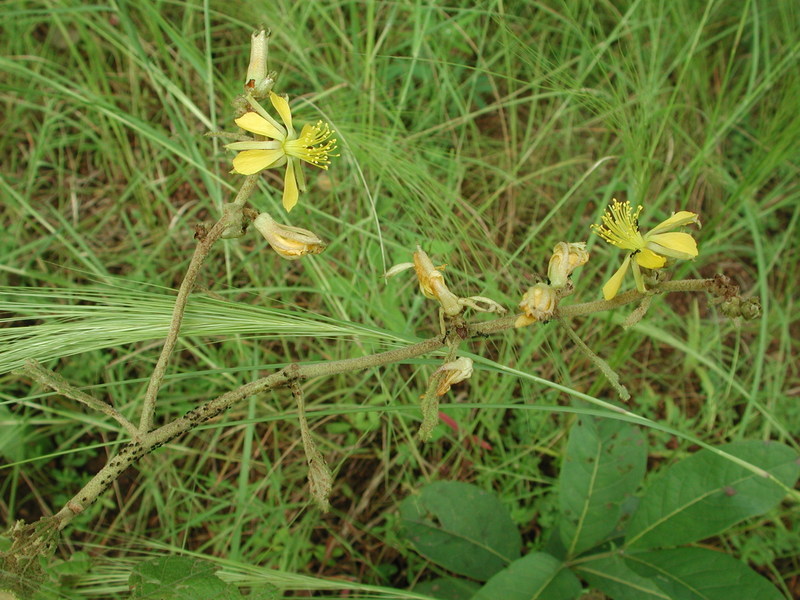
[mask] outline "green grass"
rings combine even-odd
[[[330,120],[342,151],[327,174],[306,169],[310,190],[288,218],[280,207],[278,171],[268,171],[251,203],[330,241],[327,253],[295,263],[282,262],[255,234],[225,242],[210,256],[190,303],[186,326],[158,402],[162,420],[293,361],[320,361],[362,355],[435,334],[436,314],[407,273],[385,283],[385,268],[408,259],[421,242],[459,295],[487,295],[512,308],[545,267],[554,243],[587,240],[593,257],[576,275],[576,301],[594,300],[622,256],[588,232],[611,197],[645,204],[644,228],[683,208],[701,213],[700,257],[676,267],[674,277],[727,274],[764,306],[761,321],[733,324],[700,296],[659,298],[639,325],[623,331],[624,310],[573,323],[581,337],[617,370],[633,395],[629,410],[660,425],[650,428],[654,465],[675,460],[701,443],[771,438],[800,448],[797,300],[800,199],[800,76],[800,9],[793,0],[628,2],[289,2],[27,2],[11,0],[1,10],[0,95],[4,128],[0,141],[0,320],[1,515],[6,523],[53,513],[101,466],[117,445],[115,424],[10,372],[33,357],[134,419],[170,317],[170,301],[194,250],[194,223],[213,221],[242,179],[230,171],[230,155],[206,131],[233,130],[231,102],[242,86],[252,29],[262,24],[272,28],[270,61],[299,121]],[[95,566],[76,586],[77,597],[123,597],[130,566],[156,552],[194,552],[219,562],[228,578],[246,585],[273,582],[292,596],[339,597],[341,588],[373,598],[406,598],[400,589],[435,572],[398,535],[395,504],[426,480],[455,479],[494,489],[511,508],[530,548],[538,547],[555,509],[551,489],[572,415],[562,408],[587,409],[581,395],[611,403],[615,392],[554,324],[497,335],[468,346],[481,360],[471,381],[455,388],[443,410],[461,426],[459,436],[441,424],[432,443],[417,443],[418,399],[438,358],[308,382],[305,389],[315,439],[336,473],[331,514],[323,516],[311,505],[293,401],[284,391],[255,398],[143,460],[68,529],[57,556],[88,550]],[[715,544],[742,556],[790,595],[800,573],[797,503],[787,501],[781,509],[720,536]],[[492,443],[489,452],[465,441],[472,434]]]

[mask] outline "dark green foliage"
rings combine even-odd
[[[797,452],[776,442],[742,442],[721,446],[719,453],[704,449],[663,470],[647,489],[629,524],[624,517],[628,503],[643,479],[647,451],[644,438],[637,427],[621,421],[583,416],[572,426],[559,480],[561,514],[557,526],[559,534],[547,547],[564,558],[536,550],[497,570],[498,560],[488,562],[496,572],[471,600],[572,600],[580,595],[582,588],[579,577],[614,600],[730,600],[734,598],[781,599],[781,594],[772,584],[743,563],[722,552],[690,547],[645,551],[638,548],[657,548],[693,542],[723,531],[746,518],[760,515],[776,506],[800,475]],[[476,487],[458,483],[437,482],[424,487],[417,496],[408,497],[400,506],[409,539],[415,549],[446,569],[482,580],[483,572],[474,567],[496,551],[498,537],[512,539],[500,502]],[[771,474],[777,481],[770,481],[760,469]],[[503,515],[499,525],[492,512]],[[439,597],[462,599],[459,595]]]
[[[484,581],[507,566],[520,555],[521,538],[505,507],[495,496],[472,485],[456,482],[437,482],[424,487],[419,495],[411,496],[403,501],[400,508],[405,534],[416,550],[431,560],[454,572]]]

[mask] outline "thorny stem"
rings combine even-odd
[[[145,455],[224,412],[235,404],[251,396],[271,390],[290,386],[297,381],[366,369],[408,360],[437,350],[446,345],[448,340],[438,336],[405,347],[366,356],[322,363],[294,364],[275,373],[248,383],[208,401],[171,422],[151,431],[141,434],[139,440],[130,442],[93,477],[55,516],[59,523],[59,529],[63,529],[74,517],[82,512],[121,475],[124,470]],[[634,289],[611,300],[572,305],[560,308],[558,316],[566,318],[604,311],[641,300],[644,295]],[[466,339],[483,336],[513,328],[517,315],[510,315],[490,321],[469,325]],[[715,283],[715,279],[664,282],[655,287],[650,293],[662,293],[709,290]],[[763,475],[774,480],[767,472]]]

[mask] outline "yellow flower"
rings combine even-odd
[[[428,298],[438,300],[445,314],[449,316],[454,316],[460,314],[463,308],[459,302],[459,298],[450,291],[445,283],[441,271],[435,268],[429,257],[418,244],[417,250],[413,255],[413,265],[418,279],[420,291]]]
[[[442,396],[450,390],[451,386],[470,378],[473,372],[473,361],[467,357],[460,357],[439,367],[434,374],[441,373],[444,375],[437,387],[436,396]]]
[[[296,227],[280,224],[274,221],[268,213],[261,213],[252,223],[265,238],[273,249],[282,257],[288,260],[296,260],[308,254],[318,254],[324,251],[325,245],[323,241],[311,231]]]
[[[604,298],[608,300],[613,299],[617,294],[628,268],[632,269],[638,291],[643,293],[646,291],[640,267],[651,269],[661,269],[666,263],[667,257],[676,259],[687,260],[695,258],[698,254],[697,243],[689,233],[669,232],[670,230],[693,223],[699,225],[698,214],[687,211],[679,211],[643,235],[639,230],[638,217],[643,207],[637,207],[635,214],[628,201],[622,203],[614,199],[612,204],[602,217],[602,225],[592,224],[592,229],[608,243],[629,251],[620,267],[602,288]]]
[[[284,189],[282,201],[288,213],[297,203],[300,191],[305,191],[305,182],[299,161],[304,161],[315,166],[327,169],[336,147],[336,139],[331,138],[333,133],[328,124],[320,121],[314,125],[308,124],[304,126],[299,135],[293,127],[291,111],[287,99],[270,91],[269,96],[273,106],[283,120],[283,126],[279,123],[256,102],[247,98],[255,112],[248,112],[234,122],[244,130],[269,139],[261,140],[236,142],[226,145],[226,149],[241,150],[233,159],[234,172],[244,175],[251,175],[267,168],[274,168],[286,165]]]
[[[546,321],[553,317],[557,306],[558,298],[557,292],[552,286],[542,283],[537,283],[526,291],[518,307],[523,310],[523,314],[518,317],[515,322],[515,327],[517,328],[526,326],[538,321]]]
[[[553,254],[549,262],[548,271],[548,277],[550,284],[553,288],[562,288],[566,286],[570,275],[577,268],[587,263],[589,259],[589,253],[585,250],[586,242],[574,243],[558,242],[553,249]]]

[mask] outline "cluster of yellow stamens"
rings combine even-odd
[[[331,158],[339,155],[335,153],[337,140],[331,137],[334,133],[328,124],[319,120],[315,125],[308,124],[304,126],[298,139],[288,139],[284,142],[283,147],[286,154],[297,158],[320,168],[327,169]]]
[[[622,249],[637,250],[644,246],[644,241],[638,227],[638,219],[643,207],[639,206],[634,213],[629,201],[623,203],[614,200],[611,206],[602,216],[602,224],[592,224],[591,228],[604,240]]]

